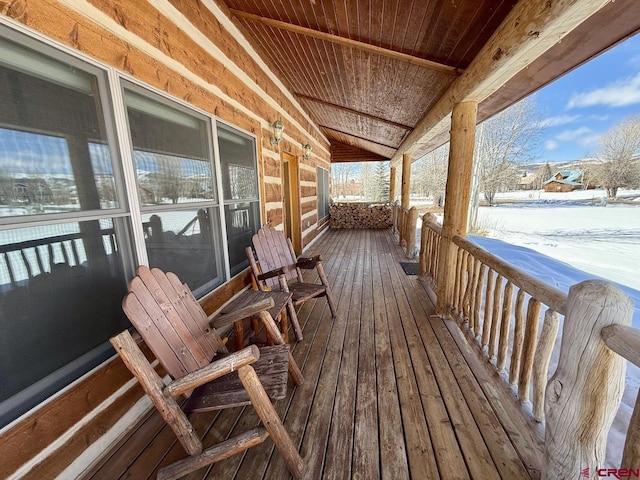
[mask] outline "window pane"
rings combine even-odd
[[[245,252],[245,248],[251,245],[251,238],[257,231],[259,227],[259,202],[251,202],[249,203],[240,203],[229,205],[225,205],[225,214],[231,275],[237,274],[249,265]]]
[[[319,167],[317,169],[317,186],[318,218],[319,220],[325,217],[329,214],[329,197],[328,192],[329,188],[328,183],[328,171]]]
[[[103,343],[112,335],[129,325],[119,305],[126,290],[126,277],[123,267],[122,253],[116,234],[115,222],[110,219],[99,220],[32,227],[0,231],[0,379],[0,411],[4,420],[3,402]],[[72,380],[95,365],[90,364],[68,381]]]
[[[150,266],[173,272],[194,291],[194,295],[198,296],[212,289],[223,282],[224,272],[220,256],[219,231],[219,221],[217,210],[210,208],[194,210],[185,210],[148,214],[143,215],[143,223],[146,244]]]
[[[124,90],[135,165],[137,172],[139,192],[142,205],[175,204],[214,200],[213,177],[208,133],[209,129],[208,122],[200,118],[128,90]]]
[[[258,200],[257,174],[256,163],[255,142],[253,138],[218,122],[217,126],[218,138],[218,144],[220,156],[224,197],[225,200]]]
[[[97,77],[68,64],[48,57],[5,39],[0,39],[0,142],[0,217],[117,208],[114,175],[101,106]]]

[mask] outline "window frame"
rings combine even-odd
[[[104,127],[111,160],[119,207],[110,209],[84,210],[62,213],[23,215],[0,217],[0,230],[4,230],[18,228],[22,225],[31,226],[48,225],[57,223],[90,220],[104,218],[127,217],[129,212],[128,207],[129,203],[125,193],[125,183],[122,168],[123,160],[117,147],[118,134],[115,127],[116,117],[112,101],[112,91],[108,71],[108,67],[87,57],[80,56],[66,49],[62,49],[27,32],[21,31],[0,21],[0,36],[54,60],[66,63],[80,70],[95,75],[98,85],[100,105],[105,123]],[[42,132],[35,129],[23,129],[24,132],[45,135],[51,132]],[[5,127],[0,123],[0,129]]]
[[[329,170],[322,167],[318,166],[316,170],[317,177],[316,182],[317,187],[316,194],[317,202],[318,222],[319,222],[329,217],[329,207],[330,203],[329,198]],[[324,214],[321,217],[321,207]],[[323,201],[321,205],[321,197]]]
[[[109,220],[113,222],[116,237],[119,247],[124,275],[129,278],[133,275],[137,249],[131,239],[130,204],[127,194],[125,169],[125,162],[119,147],[119,133],[116,128],[117,122],[116,108],[113,102],[113,93],[110,67],[13,22],[0,16],[0,36],[56,61],[62,62],[95,76],[98,88],[101,112],[113,172],[118,204],[117,208],[77,210],[71,212],[0,217],[0,231],[73,223],[79,224],[90,221]],[[9,424],[51,396],[65,389],[69,388],[113,356],[113,350],[106,337],[101,343],[14,394],[0,403],[0,427]],[[51,134],[34,128],[22,128],[22,131],[39,134]],[[4,128],[10,125],[0,124]]]

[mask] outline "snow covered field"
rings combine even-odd
[[[542,192],[520,192],[515,196],[523,203],[505,204],[492,207],[481,207],[479,211],[479,225],[488,232],[488,237],[475,237],[469,238],[496,255],[526,271],[530,274],[564,291],[574,284],[589,278],[602,278],[618,284],[633,300],[636,306],[633,321],[635,327],[640,329],[640,206],[631,205],[609,204],[605,207],[579,201],[584,198],[602,198],[602,191],[587,191],[564,194],[546,194]],[[620,463],[625,433],[635,402],[640,382],[640,369],[630,365],[627,370],[627,387],[625,391],[623,401],[609,437],[606,466],[617,467]]]

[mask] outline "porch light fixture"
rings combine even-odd
[[[278,118],[271,126],[273,130],[273,136],[270,140],[270,144],[275,146],[279,144],[282,138],[284,129],[284,126],[280,120]]]
[[[308,160],[310,158],[311,150],[312,152],[312,147],[310,144],[306,144],[302,146],[303,150],[303,158],[304,160]]]

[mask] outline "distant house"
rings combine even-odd
[[[47,204],[53,202],[53,194],[51,189],[47,182],[42,179],[21,178],[19,179],[8,179],[9,184],[7,188],[0,189],[0,204],[8,204],[12,203],[25,204]]]
[[[558,172],[552,177],[543,183],[543,189],[547,192],[568,192],[582,188],[582,182],[581,184],[583,174],[582,170],[563,170]]]
[[[518,190],[532,190],[536,188],[535,184],[536,182],[537,176],[525,171],[519,179],[517,187]]]

